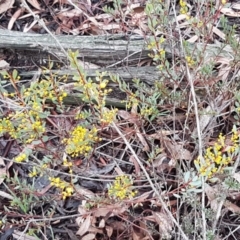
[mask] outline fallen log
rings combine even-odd
[[[10,49],[18,52],[23,58],[30,53],[33,61],[38,59],[41,54],[46,54],[45,60],[48,60],[49,53],[52,57],[65,62],[67,58],[66,53],[69,49],[74,50],[79,50],[79,59],[85,62],[92,63],[104,68],[135,65],[146,59],[150,59],[149,54],[151,52],[147,47],[147,42],[150,38],[144,39],[140,36],[135,35],[131,36],[127,35],[113,35],[91,36],[58,35],[52,36],[48,34],[38,34],[18,32],[0,29],[0,49]],[[220,56],[225,57],[230,57],[233,49],[228,45],[219,42],[215,44],[189,43],[188,42],[187,53],[191,53],[192,57],[202,56],[203,61]],[[175,56],[182,57],[186,56],[182,52],[180,41],[177,40],[171,45],[166,41],[162,46],[166,53],[168,58]]]

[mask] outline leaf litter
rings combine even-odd
[[[173,230],[173,223],[162,209],[158,201],[153,195],[147,181],[143,181],[141,170],[137,161],[114,129],[108,128],[105,132],[105,146],[98,148],[109,157],[103,155],[101,163],[92,158],[90,163],[85,163],[83,159],[76,159],[75,173],[81,172],[82,176],[87,178],[87,188],[76,184],[76,192],[73,198],[73,202],[69,204],[69,209],[75,209],[74,205],[78,207],[77,212],[80,216],[76,218],[75,234],[81,236],[81,239],[97,239],[99,234],[114,239],[118,235],[132,236],[128,239],[153,239],[154,236],[170,238]],[[175,175],[176,165],[193,161],[196,156],[192,150],[188,139],[183,140],[181,136],[186,133],[183,127],[186,113],[179,108],[179,125],[172,129],[172,119],[165,120],[163,126],[159,123],[145,129],[137,111],[130,112],[123,110],[118,111],[118,122],[124,135],[132,144],[142,160],[146,162],[146,168],[154,177],[159,190],[164,194],[169,195],[177,193],[185,184],[173,186],[174,181],[179,181]],[[68,34],[79,35],[90,34],[127,33],[145,36],[149,33],[146,17],[143,6],[139,3],[125,4],[120,11],[116,13],[117,18],[103,12],[101,3],[94,3],[90,1],[86,1],[75,8],[72,1],[60,1],[56,0],[49,5],[36,0],[32,1],[28,0],[29,7],[33,10],[35,14],[40,14],[44,19],[44,11],[49,16],[44,20],[49,24],[54,20],[58,25],[50,30],[59,34]],[[138,196],[132,199],[116,203],[112,200],[104,200],[107,187],[117,175],[122,173],[129,173],[136,176],[136,186],[139,186]],[[213,129],[219,117],[231,104],[230,97],[223,94],[215,99],[207,106],[203,103],[201,109],[203,113],[200,116],[200,131],[205,134],[209,134]],[[11,16],[8,23],[7,29],[17,30],[17,19],[26,20],[22,27],[24,32],[40,32],[41,28],[36,21],[32,21],[30,14],[23,8],[12,8],[14,1],[9,1],[7,5],[1,4],[0,13],[10,12]],[[233,71],[231,58],[220,57],[213,60],[217,70],[216,79],[212,85],[227,82]],[[190,37],[186,40],[192,43],[200,40],[202,35],[197,35],[187,21],[185,14],[179,14],[176,19],[180,23],[177,28]],[[216,186],[206,185],[205,191],[212,210],[217,212],[219,208]],[[153,142],[157,142],[163,150],[154,157],[152,165],[147,162],[150,158],[146,155],[152,147]],[[56,125],[65,126],[68,132],[71,125],[71,118],[64,120],[57,113],[56,120],[50,125],[53,130]],[[233,4],[231,8],[221,8],[221,13],[230,17],[239,17],[238,4]],[[225,209],[235,214],[239,214],[238,201],[228,200],[222,205]],[[207,26],[212,28],[219,41],[224,41],[227,37],[217,26]],[[0,158],[0,175],[9,174],[4,159]],[[28,235],[24,231],[20,232],[15,230],[13,234],[29,239],[37,239]],[[188,123],[185,127],[191,129],[191,136],[196,137],[197,127]],[[42,145],[39,143],[34,146],[27,147],[37,149],[43,155],[50,154],[42,149]],[[57,141],[53,139],[49,143],[49,149],[53,148],[57,152]],[[1,190],[1,198],[12,199],[12,195]],[[57,208],[65,208],[62,200],[56,199]],[[50,188],[45,188],[42,194],[54,194]],[[129,19],[127,23],[118,23],[123,16]],[[70,232],[66,222],[65,232],[70,236]],[[124,165],[119,166],[117,161],[112,159],[120,159]],[[18,172],[25,176],[19,167],[13,169]],[[159,170],[157,176],[155,171],[151,171],[151,167]],[[234,178],[239,181],[238,173],[234,173]],[[165,187],[162,192],[162,181],[164,181]],[[61,166],[55,170],[61,172]],[[214,111],[217,117],[211,116]],[[104,178],[109,174],[112,178]],[[94,205],[86,207],[89,203]],[[50,123],[53,117],[49,117]],[[4,178],[0,178],[1,184]],[[99,180],[104,182],[97,184]]]

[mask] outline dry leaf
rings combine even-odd
[[[2,198],[6,198],[12,200],[15,198],[13,197],[9,194],[2,191],[0,191],[0,195]]]
[[[240,184],[240,172],[235,173],[233,174],[233,178],[236,179]]]
[[[236,205],[227,200],[226,200],[224,204],[225,207],[230,211],[231,211],[236,214],[240,214],[240,207],[239,207]]]
[[[155,217],[156,222],[159,224],[159,232],[161,233],[161,237],[164,238],[165,238],[169,239],[171,236],[171,234],[170,234],[172,230],[173,226],[172,221],[170,221],[169,216],[168,218],[167,214],[162,213],[158,212],[152,212],[154,217]]]
[[[136,176],[140,176],[141,174],[141,172],[139,164],[136,160],[134,156],[132,154],[129,159],[129,161],[133,163],[134,164]]]
[[[240,3],[234,3],[231,7],[236,10],[240,10]]]
[[[226,38],[224,33],[214,26],[213,27],[212,29],[214,33],[224,40],[226,39],[224,38]]]
[[[32,6],[39,10],[41,10],[41,8],[37,0],[27,0]]]
[[[91,218],[92,218],[89,214],[84,220],[82,217],[83,222],[81,223],[78,222],[79,227],[80,227],[76,234],[77,235],[83,236],[85,233],[89,231],[89,228],[91,224]]]
[[[9,63],[8,63],[4,60],[0,60],[0,70],[7,69],[9,68]]]
[[[177,142],[170,139],[168,137],[162,136],[162,138],[160,138],[161,145],[171,158],[171,159],[176,160],[182,160],[180,159],[190,160],[192,159],[192,155],[191,152],[186,149],[184,149],[184,143],[180,142]]]
[[[3,182],[7,173],[7,169],[3,159],[0,157],[0,184]]]
[[[146,14],[143,7],[136,7],[135,9],[134,7],[132,14],[131,13],[132,17],[131,21],[132,25],[137,26],[143,21],[145,21],[146,17]]]
[[[117,204],[116,204],[114,205],[113,205],[105,207],[101,207],[95,210],[94,213],[93,213],[95,217],[104,217],[108,215],[110,213],[109,217],[110,217],[122,214],[123,213],[127,210],[127,207],[122,206]]]
[[[199,37],[196,35],[194,35],[194,36],[187,40],[187,42],[194,43],[198,40]]]
[[[80,186],[81,185],[75,185],[75,190],[78,195],[83,196],[87,199],[91,199],[95,197],[95,194],[91,191],[85,188]]]
[[[81,240],[91,240],[95,239],[95,235],[97,234],[90,233],[81,238]]]
[[[13,239],[29,240],[38,240],[39,238],[32,236],[26,234],[26,233],[15,230],[14,229],[14,233],[11,235],[15,238]]]
[[[221,10],[221,14],[222,13],[227,16],[232,17],[240,17],[240,13],[238,12],[236,12],[229,8],[221,8],[220,12]]]
[[[216,212],[217,212],[219,205],[219,201],[217,199],[217,193],[215,189],[209,185],[207,184],[205,184],[205,192],[207,196],[209,201],[210,201],[210,205],[211,209],[215,211]]]
[[[30,25],[28,28],[28,22],[24,27],[23,32],[28,32],[34,25],[38,23],[38,20],[34,20]]]
[[[103,219],[101,219],[98,227],[100,228],[104,228],[105,226],[105,220]]]
[[[141,120],[138,114],[132,113],[130,113],[124,110],[119,110],[117,113],[117,115],[124,119],[124,120],[128,120],[131,123],[133,123],[137,125],[137,126],[141,126]]]
[[[15,0],[3,0],[1,1],[0,2],[0,14],[5,12],[12,7],[13,4]]]
[[[69,18],[78,17],[82,16],[83,12],[81,9],[74,9],[70,10],[66,9],[64,12],[63,10],[59,13],[55,15],[62,20],[66,18]]]
[[[220,80],[225,81],[227,80],[232,68],[230,64],[231,62],[231,60],[223,57],[219,57],[216,62],[217,64],[220,63],[220,66],[217,67],[219,70],[218,74],[216,78],[216,80]]]
[[[105,229],[107,233],[107,236],[110,238],[112,236],[113,232],[113,228],[109,226],[106,226]]]
[[[12,16],[8,24],[8,29],[11,30],[16,20],[21,16],[24,11],[24,8],[20,8],[16,11],[15,12]]]

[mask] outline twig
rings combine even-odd
[[[33,16],[34,20],[36,20],[39,24],[40,25],[46,30],[49,34],[56,42],[59,46],[62,51],[66,56],[67,58],[68,56],[68,54],[62,46],[58,39],[56,38],[46,26],[43,20],[31,10],[25,0],[22,0],[22,7],[26,8],[31,14]]]
[[[154,185],[154,184],[146,170],[144,166],[140,160],[130,144],[126,138],[122,133],[115,123],[113,122],[112,124],[113,126],[124,141],[126,145],[129,149],[138,163],[146,177],[152,189],[158,198],[162,206],[165,211],[169,216],[172,221],[177,227],[182,235],[182,238],[186,240],[188,240],[188,238],[183,231],[181,227],[176,220],[172,215],[166,204],[159,193],[159,192]]]
[[[185,61],[186,72],[188,81],[190,85],[190,89],[192,97],[195,115],[196,123],[197,127],[198,143],[198,155],[200,159],[201,162],[203,162],[202,147],[203,146],[202,141],[200,123],[198,109],[197,100],[192,76],[190,72],[189,67],[187,63],[187,61]],[[206,225],[205,206],[205,177],[203,176],[201,177],[202,187],[202,207],[201,211],[202,217],[202,224],[203,230],[202,234],[203,240],[206,240],[206,233],[207,235],[206,229]],[[177,28],[178,30],[180,43],[182,52],[183,52],[183,56],[185,59],[186,55],[186,53],[183,44],[182,32],[180,30],[179,24],[177,19],[175,3],[172,5],[174,5],[173,10],[174,8],[174,14],[176,21]]]

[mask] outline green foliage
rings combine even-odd
[[[23,180],[23,181],[19,179],[16,173],[15,174],[14,178],[7,178],[7,183],[14,185],[15,185],[14,189],[12,190],[11,191],[9,187],[8,189],[13,197],[12,201],[11,202],[11,206],[18,209],[23,213],[27,214],[31,212],[31,209],[34,204],[38,201],[38,197],[34,194],[34,187],[28,184],[26,180]]]
[[[108,193],[110,197],[121,200],[126,199],[130,199],[134,197],[136,195],[137,191],[133,191],[133,180],[129,177],[125,175],[122,175],[117,177],[112,185],[111,184],[108,190]]]

